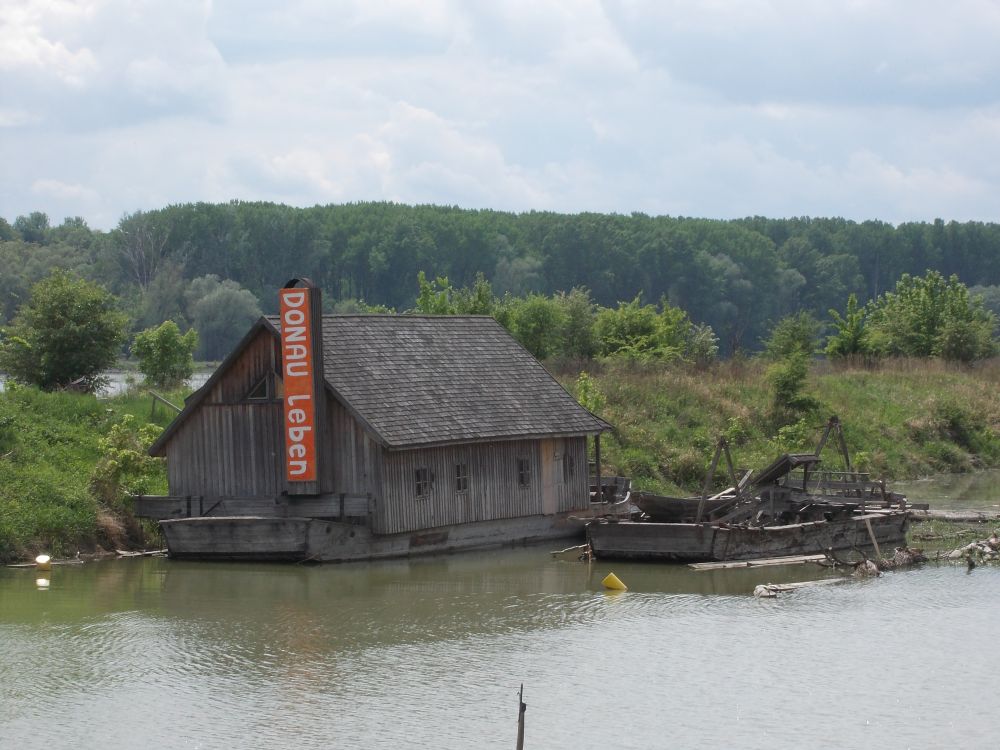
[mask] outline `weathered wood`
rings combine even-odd
[[[570,561],[576,561],[589,557],[589,544],[584,544],[580,545],[575,545],[561,550],[553,551],[550,553],[554,559]]]
[[[701,562],[755,559],[765,557],[818,554],[821,550],[862,548],[870,545],[865,519],[869,519],[875,538],[883,545],[903,543],[908,525],[908,514],[899,511],[889,514],[850,515],[840,519],[815,521],[779,526],[751,527],[711,524],[678,524],[622,521],[617,523],[594,521],[587,525],[588,538],[595,556],[602,559],[634,559],[685,562]]]
[[[851,579],[847,578],[833,578],[783,584],[762,584],[755,587],[753,595],[757,598],[776,598],[779,594],[794,591],[803,588],[819,586],[840,584]]]
[[[454,320],[359,316],[325,316],[323,324],[325,406],[318,415],[319,486],[289,486],[284,474],[283,387],[276,319],[263,320],[252,329],[205,386],[188,400],[185,409],[154,447],[154,454],[167,457],[169,498],[137,498],[136,514],[166,521],[203,517],[250,516],[265,518],[350,519],[377,536],[427,531],[430,539],[441,528],[539,516],[559,517],[589,508],[586,440],[608,426],[581,407],[493,321],[477,318]],[[510,370],[512,377],[498,378],[498,370]],[[517,535],[496,542],[523,540]]]
[[[876,537],[872,527],[870,516],[864,517],[864,522],[876,554],[876,558],[879,559],[882,557]]]
[[[147,389],[147,392],[151,395],[155,402],[158,402],[163,404],[175,411],[176,413],[180,413],[182,411],[182,407],[177,406],[155,391],[151,389]]]
[[[750,568],[787,565],[793,565],[824,562],[827,558],[826,554],[816,554],[812,555],[802,555],[739,561],[699,563],[690,563],[688,567],[699,571],[739,568]]]
[[[82,564],[86,561],[78,559],[63,559],[61,560],[50,560],[49,565],[57,566],[62,565],[73,565]],[[4,567],[13,568],[37,568],[38,564],[35,562],[30,562],[26,563],[14,563],[8,564]]]
[[[523,684],[522,682],[519,692],[518,699],[519,703],[518,718],[518,728],[516,748],[518,750],[523,750],[524,742],[525,717],[526,705],[523,700]]]
[[[163,555],[167,554],[168,549],[164,548],[164,549],[140,551],[132,551],[116,549],[115,551],[119,558],[125,558],[142,557]]]
[[[980,523],[1000,521],[1000,512],[996,511],[961,510],[924,510],[914,509],[909,511],[911,519],[915,521],[923,521],[932,520],[956,523]]]
[[[572,521],[566,513],[553,516],[537,516],[502,519],[385,535],[372,533],[370,527],[344,521],[302,518],[268,518],[235,516],[177,519],[161,522],[171,556],[198,559],[220,559],[247,560],[260,559],[333,562],[384,559],[463,550],[495,548],[517,542],[578,538],[582,535],[582,523]]]
[[[594,437],[595,443],[595,471],[596,481],[597,501],[603,503],[605,502],[602,477],[601,437],[599,433]]]
[[[315,497],[263,496],[138,496],[132,499],[135,516],[160,520],[186,518],[232,516],[252,516],[275,518],[294,516],[319,518],[366,517],[370,514],[371,499],[367,496],[329,494]]]
[[[192,558],[302,560],[308,556],[308,528],[311,520],[303,518],[281,518],[235,517],[230,516],[220,518],[204,517],[161,521],[161,528],[167,541],[171,556]]]

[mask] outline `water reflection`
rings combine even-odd
[[[999,571],[936,566],[865,582],[803,590],[782,600],[758,601],[748,595],[757,583],[804,580],[830,574],[815,566],[700,572],[668,565],[574,563],[551,560],[546,547],[364,565],[321,566],[208,564],[146,559],[54,568],[49,591],[37,591],[34,571],[0,570],[0,737],[3,745],[90,748],[155,744],[158,748],[509,747],[513,744],[517,685],[526,683],[529,748],[772,747],[864,745],[891,747],[978,744],[991,717],[992,676],[1000,665],[992,649]],[[611,568],[631,590],[609,595],[599,583]],[[941,690],[960,665],[962,692]]]
[[[104,373],[109,382],[98,392],[97,396],[106,398],[124,394],[131,388],[142,386],[143,377],[140,373],[126,370],[112,370]],[[187,381],[187,385],[194,389],[198,388],[206,382],[211,375],[212,371],[200,371],[193,374],[191,378]],[[7,377],[4,373],[0,373],[0,392],[4,392]]]
[[[993,470],[964,474],[945,474],[917,480],[894,482],[891,489],[904,493],[912,502],[929,502],[934,509],[977,509],[996,510],[1000,509],[1000,470]]]

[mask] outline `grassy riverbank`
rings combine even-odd
[[[34,389],[13,387],[0,395],[0,562],[42,551],[61,556],[92,550],[98,545],[108,548],[142,541],[142,532],[123,506],[110,496],[107,486],[95,486],[94,475],[99,461],[105,453],[100,443],[127,414],[132,416],[134,424],[156,423],[165,425],[173,415],[161,407],[153,415],[150,397],[126,396],[105,400],[86,395],[67,393],[44,393]],[[166,491],[165,473],[161,470],[148,478],[153,491]]]
[[[813,451],[831,414],[839,415],[856,469],[887,479],[916,477],[943,472],[963,472],[1000,465],[1000,365],[993,362],[971,369],[951,366],[931,360],[887,362],[877,369],[855,368],[834,369],[826,362],[814,364],[805,383],[805,394],[816,402],[814,407],[795,414],[775,412],[765,363],[733,360],[707,370],[606,365],[589,371],[605,405],[597,411],[619,431],[603,441],[606,469],[631,477],[637,487],[669,493],[699,490],[719,435],[728,438],[736,465],[759,469],[781,453]],[[832,444],[823,452],[826,465],[835,469],[841,465]],[[558,377],[573,391],[578,372],[566,368]]]
[[[968,370],[928,361],[887,363],[878,369],[834,369],[824,363],[815,365],[806,380],[805,393],[815,404],[801,413],[776,412],[764,363],[734,360],[707,370],[588,364],[598,413],[618,428],[603,441],[605,470],[633,477],[635,486],[670,493],[698,491],[719,435],[727,436],[737,466],[760,468],[782,452],[812,451],[830,414],[840,415],[857,469],[889,479],[1000,466],[1000,365],[992,363]],[[108,482],[94,482],[95,469],[108,450],[100,444],[128,414],[136,427],[150,422],[164,427],[174,415],[161,406],[154,415],[150,396],[124,396],[102,401],[90,396],[15,388],[0,394],[0,561],[44,551],[64,556],[99,545],[107,548],[141,541],[142,534],[120,499],[129,486],[108,488]],[[144,477],[144,490],[155,494],[167,491],[162,466]],[[579,368],[564,368],[558,377],[575,391]],[[830,447],[823,455],[831,469],[839,466],[835,452]]]

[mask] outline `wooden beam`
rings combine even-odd
[[[867,529],[870,539],[874,547],[877,559],[881,559],[882,557],[879,546],[872,527],[870,518],[866,516],[863,520]]]
[[[775,598],[781,593],[787,593],[802,588],[818,586],[839,584],[851,579],[846,578],[835,578],[784,584],[762,584],[755,587],[753,595],[757,598]]]
[[[803,555],[740,561],[697,563],[688,564],[689,568],[700,571],[739,568],[752,568],[785,565],[792,565],[821,562],[827,559],[826,554],[817,554],[813,555]]]

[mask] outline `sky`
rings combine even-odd
[[[95,229],[112,229],[124,215],[177,203],[263,200],[299,206],[381,200],[515,211],[608,212],[717,218],[839,216],[859,221],[1000,221],[1000,0],[936,0],[357,0],[0,0],[0,217],[45,211],[53,224],[80,215]]]

